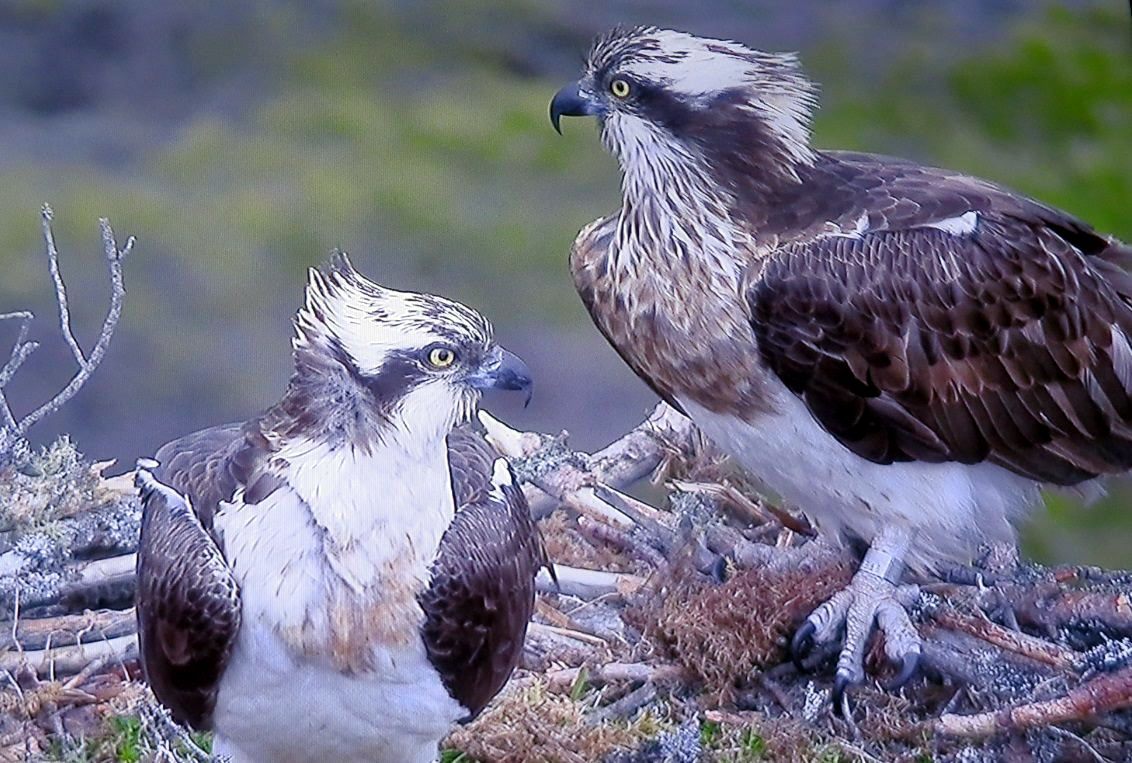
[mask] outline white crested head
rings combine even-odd
[[[531,381],[523,363],[493,342],[491,325],[481,314],[459,303],[435,295],[393,290],[376,284],[356,271],[345,254],[336,253],[324,268],[310,270],[304,303],[296,315],[293,344],[295,369],[284,405],[292,409],[291,417],[326,435],[352,437],[356,441],[409,437],[424,441],[444,438],[453,425],[471,416],[483,388],[528,389]]]
[[[616,28],[596,40],[588,55],[584,75],[576,87],[581,106],[558,112],[564,115],[591,114],[601,119],[603,142],[619,158],[626,173],[637,171],[636,162],[668,162],[684,164],[688,156],[699,159],[704,166],[730,164],[736,171],[797,180],[797,167],[814,163],[810,140],[810,121],[816,102],[816,87],[805,77],[795,54],[761,52],[732,41],[699,37],[683,32],[650,27]]]
[[[380,370],[393,354],[413,349],[422,349],[436,343],[452,345],[478,345],[484,349],[492,342],[492,326],[481,314],[461,304],[436,295],[393,290],[368,280],[354,269],[346,254],[337,251],[325,267],[309,269],[304,304],[296,315],[293,347],[297,350],[317,344],[332,342],[345,351],[361,373],[374,373]]]

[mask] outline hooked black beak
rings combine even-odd
[[[468,377],[467,381],[473,387],[480,390],[495,389],[514,391],[525,391],[526,397],[524,405],[529,404],[532,394],[533,384],[529,367],[517,355],[497,346],[486,356],[478,369]]]
[[[580,84],[576,82],[561,88],[553,98],[550,105],[550,121],[557,132],[561,135],[560,120],[561,116],[589,116],[598,115],[601,111],[600,106],[582,94]]]

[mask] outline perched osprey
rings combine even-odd
[[[623,207],[582,230],[570,254],[574,282],[596,325],[635,372],[780,496],[798,506],[827,534],[864,540],[870,547],[849,587],[814,612],[795,635],[796,655],[847,630],[834,685],[838,706],[847,686],[862,679],[862,654],[874,623],[885,632],[888,656],[902,665],[902,681],[914,672],[921,644],[905,610],[915,590],[898,586],[906,565],[923,574],[969,558],[981,542],[1014,539],[1011,522],[1038,500],[1042,485],[1079,486],[1132,467],[1132,249],[1069,215],[983,180],[898,159],[813,148],[809,128],[816,93],[793,56],[757,52],[736,43],[646,27],[614,30],[594,42],[581,80],[558,91],[549,108],[556,129],[562,116],[597,116],[603,144],[618,158],[623,175]]]
[[[237,763],[279,761],[431,761],[452,723],[476,716],[505,683],[519,658],[534,599],[534,576],[546,560],[539,534],[507,464],[476,434],[457,425],[469,417],[485,387],[530,391],[530,374],[522,361],[493,342],[491,327],[481,314],[438,296],[394,291],[367,281],[340,254],[322,271],[311,269],[305,303],[295,319],[294,371],[282,400],[246,424],[219,426],[183,437],[160,448],[154,473],[140,467],[137,479],[144,507],[138,566],[137,610],[142,661],[154,693],[182,723],[216,732],[215,749]]]

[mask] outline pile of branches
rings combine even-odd
[[[804,521],[760,500],[679,414],[661,405],[639,426],[603,450],[589,455],[569,449],[567,437],[518,432],[481,413],[485,435],[499,451],[513,458],[556,564],[557,584],[544,573],[523,663],[507,690],[479,720],[455,733],[448,744],[475,760],[695,760],[754,747],[776,760],[808,760],[824,748],[864,760],[930,754],[935,759],[1062,759],[1125,760],[1132,754],[1132,676],[1132,575],[1082,567],[1043,568],[1017,562],[1010,553],[988,553],[980,569],[959,570],[946,581],[922,581],[915,614],[924,643],[922,676],[895,694],[867,684],[857,690],[847,717],[830,711],[830,654],[801,669],[787,657],[788,637],[807,614],[850,578],[853,555],[815,538]],[[131,603],[138,509],[126,475],[99,482],[97,505],[23,534],[0,555],[0,569],[20,571],[0,589],[0,606],[8,617],[0,627],[0,669],[9,676],[3,702],[11,727],[0,743],[16,747],[38,732],[79,734],[90,720],[76,710],[126,696],[145,704],[144,691],[123,688],[137,673],[136,631]],[[882,681],[890,671],[877,644],[869,663]],[[651,503],[624,492],[642,482],[638,495],[659,497]],[[169,742],[168,724],[150,725]]]
[[[523,761],[872,760],[1130,760],[1132,752],[1132,574],[1081,567],[1045,568],[1019,562],[1011,549],[989,548],[977,567],[956,570],[941,580],[921,580],[913,614],[924,641],[921,675],[896,693],[869,683],[856,689],[847,714],[830,708],[833,653],[817,654],[800,666],[788,658],[788,639],[807,614],[847,582],[855,566],[855,554],[817,539],[804,519],[758,498],[758,492],[676,412],[661,404],[638,426],[596,454],[573,451],[567,437],[515,431],[483,412],[483,435],[513,462],[547,542],[558,580],[541,573],[537,609],[519,671],[485,714],[447,739],[448,760]],[[90,356],[73,341],[48,210],[44,210],[44,231],[63,333],[80,370],[60,396],[18,420],[3,397],[3,387],[31,351],[28,312],[0,315],[20,322],[16,345],[0,376],[0,759],[102,760],[91,740],[104,733],[108,720],[125,718],[133,741],[158,760],[208,760],[206,739],[187,736],[158,709],[140,680],[132,596],[140,513],[129,473],[107,479],[104,464],[88,464],[66,440],[34,453],[22,438],[27,428],[73,395],[101,358],[121,310],[121,260],[133,241],[120,250],[104,220],[103,235],[113,290],[107,322]],[[866,663],[878,682],[892,675],[876,642]]]

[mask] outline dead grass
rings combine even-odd
[[[467,756],[483,763],[522,763],[532,761],[551,763],[592,763],[619,751],[631,751],[666,728],[666,724],[646,711],[633,721],[595,723],[587,717],[585,703],[549,690],[538,680],[524,685],[512,684],[476,721],[453,732],[445,742],[445,746],[462,752]]]

